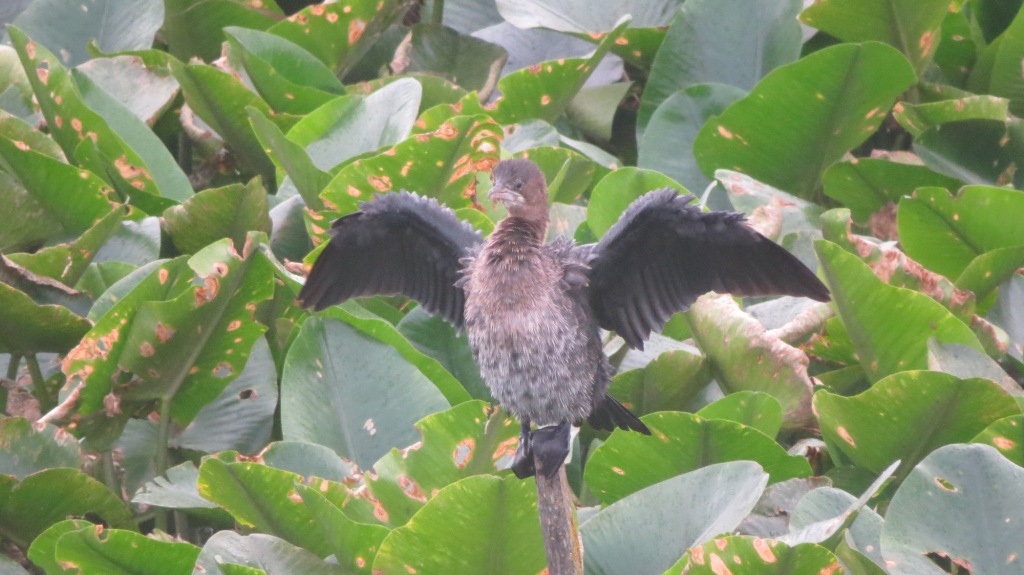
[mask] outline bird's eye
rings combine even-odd
[[[523,186],[523,182],[521,180],[517,180],[513,182],[513,186],[516,191],[521,190]]]

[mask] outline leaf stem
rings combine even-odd
[[[29,354],[24,357],[31,376],[33,387],[33,395],[40,404],[40,412],[47,412],[55,406],[56,402],[50,395],[49,391],[46,386],[46,382],[35,354]]]
[[[6,374],[6,379],[11,381],[15,381],[17,377],[18,368],[20,364],[21,358],[20,354],[11,353]]]
[[[101,470],[103,482],[111,491],[119,496],[121,495],[121,487],[118,482],[115,471],[115,467],[111,449],[101,453]]]
[[[442,24],[443,22],[444,0],[434,0],[432,12],[431,17],[431,21],[436,24]]]
[[[157,476],[165,476],[168,468],[169,454],[170,417],[171,403],[171,396],[162,397],[160,408],[157,441],[157,448],[155,464]],[[154,516],[156,528],[168,533],[169,517],[170,511],[165,508],[158,508]]]

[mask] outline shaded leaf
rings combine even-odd
[[[609,393],[621,402],[635,414],[639,416],[658,411],[674,410],[683,412],[711,381],[712,377],[709,366],[701,355],[684,350],[670,350],[659,354],[645,366],[641,368],[623,371],[615,375],[609,386]]]
[[[236,184],[214,189],[208,189],[198,193],[181,205],[170,208],[163,213],[163,226],[178,249],[184,253],[196,253],[212,243],[223,238],[230,238],[237,249],[244,246],[248,232],[269,232],[271,228],[267,195],[266,191],[257,179],[252,179],[246,185]]]
[[[77,469],[83,464],[77,443],[70,434],[53,426],[46,426],[38,430],[26,419],[18,417],[0,419],[0,474],[9,475],[21,480],[34,473],[49,468],[70,468]]]
[[[482,99],[487,99],[496,86],[501,71],[507,59],[507,53],[503,48],[472,36],[464,35],[448,27],[431,23],[419,23],[413,26],[409,34],[399,47],[391,67],[395,73],[410,73],[421,72],[441,77],[463,89],[479,92]]]
[[[929,128],[914,140],[914,150],[929,167],[936,171],[971,184],[981,184],[999,186],[1011,183],[1019,188],[1024,184],[1024,174],[1015,168],[1021,164],[1024,157],[1024,126],[1019,119],[1012,118],[1005,122],[984,119],[955,121]]]
[[[959,180],[935,172],[923,166],[899,163],[882,159],[860,158],[853,161],[835,163],[824,172],[822,179],[825,194],[851,210],[854,220],[859,223],[867,223],[872,215],[885,207],[888,203],[898,203],[903,196],[909,195],[920,187],[942,187],[950,190],[959,189],[962,184]]]

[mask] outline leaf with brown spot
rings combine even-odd
[[[258,179],[252,179],[246,184],[233,184],[220,188],[203,190],[182,204],[168,209],[163,214],[163,227],[179,250],[184,253],[196,253],[221,238],[230,238],[238,249],[244,244],[249,232],[270,232],[271,226],[267,193]]]
[[[402,525],[427,502],[433,493],[462,478],[480,474],[494,474],[508,467],[517,442],[519,427],[505,412],[490,408],[485,402],[477,400],[464,403],[445,411],[423,419],[416,425],[423,438],[420,448],[404,453],[393,450],[378,461],[374,467],[377,476],[368,478],[370,488],[388,512],[390,525]],[[408,490],[403,487],[403,482],[414,481],[424,498],[411,497]]]
[[[878,474],[895,460],[903,461],[895,476],[900,480],[928,453],[943,445],[969,441],[996,420],[1020,413],[1020,409],[1012,397],[993,382],[979,378],[961,380],[946,373],[922,371],[899,372],[879,381],[867,391],[852,397],[842,397],[823,390],[815,393],[814,404],[824,438],[833,457],[840,462],[848,461]]]
[[[114,209],[79,236],[72,242],[43,248],[31,254],[19,253],[9,254],[9,260],[36,274],[50,278],[68,286],[75,285],[82,276],[103,244],[119,229],[124,215],[124,209]]]
[[[775,540],[744,536],[725,536],[691,549],[668,572],[695,575],[839,575],[845,572],[835,555],[826,548],[815,544],[807,543],[791,546]]]

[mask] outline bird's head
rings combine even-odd
[[[497,164],[492,172],[493,187],[488,193],[488,198],[493,202],[501,202],[506,208],[510,216],[519,217],[536,221],[546,220],[548,216],[548,197],[544,175],[532,161],[524,159],[508,159]]]

